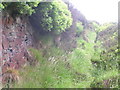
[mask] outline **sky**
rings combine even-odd
[[[97,21],[102,24],[102,23],[113,22],[117,22],[118,20],[118,3],[120,0],[70,0],[75,6],[76,7],[81,11],[81,13],[85,15],[85,17],[89,20],[93,20]]]

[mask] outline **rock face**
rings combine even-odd
[[[28,50],[26,50],[30,47],[32,47],[32,37],[31,33],[33,33],[29,30],[33,30],[29,27],[31,26],[28,27],[27,19],[24,18],[24,19],[21,17],[17,17],[14,19],[11,17],[10,16],[8,17],[4,16],[6,17],[2,17],[2,45],[1,43],[2,47],[3,48],[0,48],[2,51],[2,60],[0,62],[2,62],[2,72],[4,76],[5,71],[6,73],[7,68],[18,69],[23,66],[24,66],[27,61],[28,61],[29,55]]]

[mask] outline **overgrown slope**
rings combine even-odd
[[[53,2],[39,2],[38,6],[33,7],[31,6],[37,3],[2,3],[6,6],[5,10],[7,10],[7,7],[13,7],[10,5],[15,5],[19,6],[27,5],[32,8],[24,8],[29,12],[32,10],[37,11],[33,15],[33,11],[31,16],[27,15],[28,19],[24,22],[30,22],[25,24],[28,26],[24,30],[30,31],[28,29],[33,31],[28,33],[32,36],[32,46],[27,48],[27,55],[27,59],[26,66],[19,69],[13,68],[9,68],[9,64],[7,71],[3,74],[6,76],[5,80],[9,82],[4,84],[5,87],[24,88],[118,88],[118,80],[119,76],[118,71],[118,48],[117,37],[118,39],[117,32],[117,27],[116,23],[110,23],[102,25],[95,21],[88,21],[82,13],[72,6],[72,4],[62,2],[62,4],[57,2]],[[21,17],[21,8],[14,10],[18,10],[16,15],[14,11],[10,13],[8,19],[13,16],[17,17]],[[9,26],[15,26],[18,24],[13,24]],[[17,37],[21,40],[21,36]],[[27,40],[31,39],[29,36]],[[61,8],[60,5],[64,5]],[[24,16],[24,11],[22,15]],[[18,20],[15,18],[16,22]],[[22,59],[17,60],[21,61]],[[20,24],[22,22],[18,22]],[[2,26],[5,27],[7,26]]]

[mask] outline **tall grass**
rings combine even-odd
[[[53,43],[53,37],[47,36],[50,38],[45,39],[42,36],[43,42],[42,40],[43,45],[49,45],[42,51],[31,48],[30,50],[32,53],[34,57],[38,62],[39,63],[35,66],[29,66],[24,68],[20,70],[21,82],[17,84],[14,85],[14,87],[19,88],[64,88],[91,88],[98,87],[100,88],[105,87],[104,83],[105,81],[109,81],[109,87],[117,88],[118,87],[117,82],[119,76],[117,70],[116,63],[117,61],[113,53],[112,52],[113,57],[110,57],[110,58],[103,55],[101,57],[101,52],[104,50],[100,48],[94,48],[95,44],[94,45],[95,35],[97,34],[90,32],[90,35],[86,35],[91,38],[89,38],[89,42],[87,42],[80,38],[80,36],[77,40],[76,38],[78,47],[75,49],[70,53],[69,54],[64,52],[64,51],[59,48],[55,47]],[[44,58],[43,56],[43,52],[46,51]],[[109,67],[112,67],[110,70]],[[92,37],[89,36],[93,35],[92,36]],[[98,47],[100,47],[99,44]],[[104,68],[107,67],[106,69]]]

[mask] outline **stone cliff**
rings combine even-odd
[[[3,62],[1,63],[2,69],[2,71],[3,77],[8,68],[17,69],[18,69],[26,64],[26,62],[29,62],[30,58],[29,60],[29,55],[28,48],[33,46],[32,43],[32,37],[31,33],[32,33],[30,25],[29,24],[29,28],[28,26],[29,22],[28,24],[27,19],[24,18],[26,17],[18,17],[14,18],[10,16],[5,15],[1,17],[2,25],[2,44],[1,42],[2,48],[0,48],[2,51],[2,58],[0,62]],[[3,78],[3,83],[4,81],[4,76]]]

